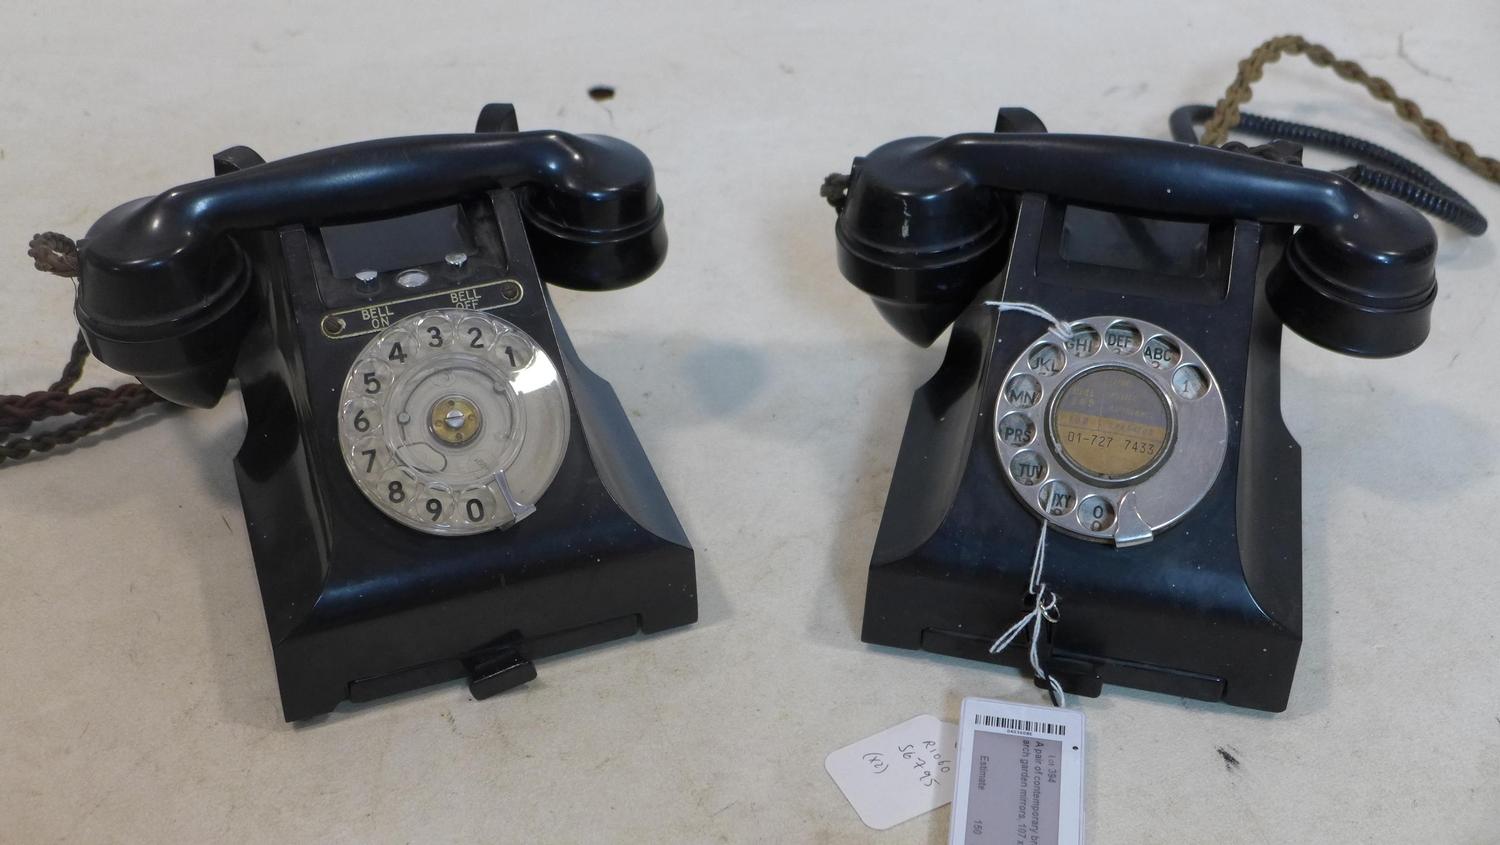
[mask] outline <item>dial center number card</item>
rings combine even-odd
[[[884,830],[949,803],[953,798],[956,775],[956,726],[929,715],[921,715],[830,753],[825,760],[825,768],[866,825],[877,830]]]

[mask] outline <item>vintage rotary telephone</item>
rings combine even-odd
[[[864,641],[1020,666],[1029,659],[1004,628],[1016,616],[1036,619],[1032,664],[1039,679],[1088,696],[1110,683],[1271,711],[1285,709],[1302,637],[1300,454],[1280,415],[1278,367],[1281,325],[1337,353],[1377,357],[1406,354],[1425,341],[1435,294],[1435,230],[1420,213],[1390,197],[1369,194],[1341,175],[1302,168],[1296,144],[1210,146],[1120,137],[1050,134],[1029,110],[1002,108],[994,133],[908,138],[881,145],[824,188],[835,208],[839,268],[903,337],[927,346],[952,324],[946,358],[913,400],[872,558],[863,626]],[[1188,129],[1203,110],[1188,110],[1173,120]],[[1047,594],[1035,590],[1043,558]]]
[[[290,721],[435,682],[464,677],[479,699],[535,678],[532,659],[633,634],[688,624],[696,619],[694,553],[611,387],[582,364],[556,315],[543,281],[581,290],[609,290],[640,282],[663,262],[667,240],[650,162],[638,149],[612,138],[517,130],[513,108],[497,104],[484,108],[475,133],[368,141],[267,163],[245,146],[215,156],[215,177],[122,205],[101,218],[78,245],[76,315],[90,351],[170,402],[201,408],[216,404],[232,374],[241,385],[248,427],[235,465],[277,668],[285,718]]]

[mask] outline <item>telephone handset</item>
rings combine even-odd
[[[1433,269],[1436,234],[1424,216],[1392,198],[1368,193],[1337,174],[1303,168],[1268,150],[1264,156],[1148,139],[1044,133],[1037,120],[1003,109],[996,133],[905,139],[886,144],[856,162],[837,227],[840,268],[852,283],[872,296],[883,314],[904,336],[924,345],[935,339],[1003,265],[1016,197],[1027,192],[1068,199],[1072,204],[1159,218],[1205,221],[1239,219],[1300,226],[1287,246],[1270,301],[1283,322],[1314,343],[1349,354],[1390,357],[1410,351],[1426,339],[1436,287]]]
[[[375,140],[309,153],[266,164],[242,147],[222,155],[220,175],[121,205],[98,220],[80,245],[80,271],[76,314],[94,353],[106,364],[133,375],[171,401],[195,407],[212,407],[222,392],[253,311],[252,270],[235,234],[287,225],[319,226],[385,217],[489,191],[511,190],[516,197],[538,267],[550,283],[590,291],[630,286],[653,273],[665,256],[666,236],[650,163],[640,151],[618,139],[546,131],[520,132],[512,130]],[[506,117],[492,109],[487,115],[505,125]]]
[[[122,205],[102,217],[79,244],[78,322],[93,354],[173,402],[198,408],[215,405],[231,375],[240,382],[248,428],[235,464],[288,721],[327,713],[343,700],[363,701],[462,676],[478,698],[535,678],[533,659],[598,642],[690,623],[696,619],[693,552],[612,388],[577,358],[542,281],[588,291],[625,287],[652,275],[665,256],[666,235],[650,162],[638,149],[614,138],[517,131],[513,108],[495,103],[482,112],[476,134],[387,139],[353,144],[268,163],[243,146],[216,156],[216,176]]]
[[[945,361],[914,398],[871,563],[863,640],[1021,666],[1028,658],[1000,634],[1035,594],[1034,558],[1045,541],[1045,582],[1061,604],[1062,621],[1039,631],[1037,673],[1087,696],[1112,683],[1266,710],[1284,710],[1301,640],[1300,461],[1279,410],[1279,325],[1335,351],[1364,356],[1399,356],[1426,340],[1435,294],[1436,232],[1420,213],[1332,174],[1302,168],[1295,144],[1226,149],[1133,138],[1049,134],[1030,111],[1002,108],[995,133],[898,140],[857,159],[849,177],[830,177],[840,269],[903,337],[925,346],[953,325]]]

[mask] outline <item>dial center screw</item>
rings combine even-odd
[[[482,417],[478,407],[470,399],[457,395],[450,395],[436,401],[432,406],[428,415],[429,428],[433,436],[439,441],[450,446],[463,446],[473,441],[482,428]]]

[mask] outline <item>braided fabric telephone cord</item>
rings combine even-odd
[[[1252,85],[1263,77],[1265,66],[1280,59],[1282,55],[1303,55],[1316,66],[1330,68],[1341,78],[1361,85],[1379,101],[1391,103],[1398,116],[1416,126],[1424,137],[1472,171],[1489,181],[1500,183],[1500,160],[1479,154],[1469,143],[1454,138],[1442,123],[1426,116],[1416,103],[1399,95],[1389,81],[1371,74],[1356,62],[1338,59],[1327,47],[1308,41],[1300,35],[1283,35],[1266,40],[1238,65],[1238,73],[1216,104],[1213,115],[1205,124],[1202,143],[1214,146],[1223,144],[1240,119],[1240,107],[1253,98]]]
[[[75,442],[164,399],[140,384],[132,383],[113,388],[95,387],[74,391],[89,353],[84,337],[79,333],[59,379],[45,390],[21,395],[0,395],[0,461],[17,460]],[[77,246],[71,239],[55,232],[33,236],[28,251],[38,270],[69,278],[78,276]],[[39,421],[60,416],[77,416],[81,418],[53,429],[30,436],[20,436]]]

